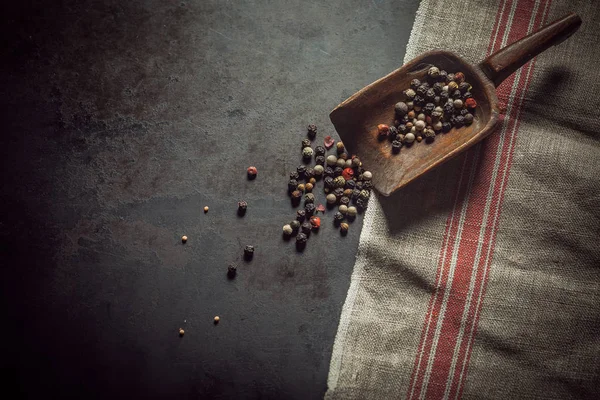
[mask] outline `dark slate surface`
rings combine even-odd
[[[106,398],[110,396],[181,398],[320,398],[324,393],[334,335],[349,282],[361,227],[360,219],[351,226],[350,234],[343,239],[332,226],[331,212],[324,218],[322,231],[312,237],[302,255],[281,238],[281,226],[294,216],[285,192],[288,173],[300,163],[300,143],[309,122],[320,127],[319,144],[325,134],[335,135],[327,113],[347,96],[401,65],[418,1],[386,1],[101,1],[32,1],[2,6],[2,58],[0,80],[2,119],[2,212],[0,222],[3,312],[2,369],[6,390],[15,389],[25,396]],[[250,264],[241,259],[244,244],[256,245],[256,255]],[[226,279],[227,264],[238,262],[239,276],[231,282]],[[242,198],[250,204],[245,218],[236,216],[236,202]],[[245,168],[256,164],[260,174],[254,182],[246,181]],[[211,324],[214,314],[222,316],[219,326]],[[190,237],[186,246],[179,242],[183,233]],[[187,330],[183,339],[177,336],[179,326]],[[325,201],[319,184],[318,200]]]

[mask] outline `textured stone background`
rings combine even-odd
[[[368,1],[65,1],[49,2],[29,1],[2,5],[0,82],[2,119],[2,179],[0,233],[3,308],[2,372],[9,385],[24,395],[108,397],[112,396],[276,398],[320,398],[325,390],[332,345],[355,256],[361,222],[355,222],[348,237],[341,238],[326,215],[320,234],[312,236],[303,255],[281,237],[281,226],[295,215],[285,194],[288,173],[300,163],[299,146],[308,122],[320,127],[319,142],[326,133],[337,137],[327,117],[330,110],[352,93],[401,65],[418,1]],[[255,244],[257,251],[251,264],[240,260],[244,244]],[[237,261],[240,271],[234,282],[225,279],[226,266]],[[244,198],[250,205],[245,218],[236,217],[236,202]],[[244,170],[252,164],[259,168],[259,178],[249,183]],[[221,324],[213,327],[212,316],[221,315]],[[179,239],[183,233],[191,238],[184,247]],[[187,330],[184,339],[177,336],[179,326]]]

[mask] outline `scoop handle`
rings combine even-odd
[[[571,13],[563,17],[500,50],[483,60],[479,65],[481,69],[494,84],[497,87],[510,75],[534,57],[552,46],[560,44],[578,30],[582,22],[581,18],[576,13]]]

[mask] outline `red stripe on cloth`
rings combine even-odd
[[[438,263],[438,269],[436,275],[436,289],[430,298],[413,371],[411,377],[411,381],[408,392],[408,398],[419,398],[425,373],[428,362],[440,308],[444,296],[448,273],[448,264],[454,249],[454,244],[458,231],[458,220],[464,206],[468,183],[468,179],[463,179],[464,175],[469,176],[469,170],[466,166],[472,164],[475,152],[470,151],[466,153],[461,172],[461,184],[458,188],[454,207],[447,220],[442,246],[442,251]],[[499,48],[506,28],[513,0],[506,0],[500,3],[495,17],[494,30],[489,42],[487,53],[488,55]]]
[[[457,365],[457,370],[452,381],[449,398],[458,398],[462,396],[466,375],[466,368],[469,363],[473,349],[472,342],[476,334],[481,310],[483,305],[483,298],[486,292],[492,257],[491,256],[495,245],[503,201],[512,163],[520,121],[519,117],[525,94],[529,86],[531,75],[534,69],[536,58],[527,65],[523,67],[523,71],[519,79],[517,90],[519,91],[515,96],[518,102],[511,110],[511,118],[508,123],[513,122],[513,129],[507,129],[510,133],[510,140],[506,141],[508,149],[504,148],[502,154],[506,157],[504,173],[501,177],[500,188],[494,192],[491,209],[495,211],[492,223],[493,230],[489,232],[489,236],[484,241],[490,245],[482,251],[479,262],[485,267],[478,274],[485,274],[482,280],[478,275],[474,293],[479,293],[476,306],[470,309],[466,325],[467,339],[462,342]],[[534,30],[542,26],[547,19],[550,7],[551,0],[542,0],[536,13],[533,26]]]
[[[511,108],[508,128],[502,142],[500,135],[496,134],[486,141],[481,150],[483,155],[473,187],[467,201],[466,215],[460,236],[457,218],[463,211],[465,194],[456,197],[460,204],[456,205],[447,222],[438,268],[436,290],[431,297],[412,375],[408,398],[420,397],[427,369],[430,367],[429,380],[426,384],[427,398],[441,398],[447,395],[451,397],[462,394],[462,389],[458,390],[466,375],[465,367],[470,359],[472,343],[485,290],[491,258],[504,191],[511,163],[518,123],[518,110],[528,83],[528,78],[532,64],[521,73],[514,95],[518,102]],[[542,10],[547,8],[542,1],[538,11],[533,16],[534,0],[518,0],[506,42],[511,43],[526,34],[534,17],[534,28],[542,24]],[[497,26],[488,46],[488,52],[497,50],[501,45],[508,23],[512,2],[500,4],[496,17]],[[439,314],[443,309],[443,300],[446,293],[454,245],[458,238],[459,243],[457,259],[444,314],[434,357],[430,365],[429,355],[435,341],[434,334],[437,328]],[[499,96],[505,105],[513,90],[514,74],[498,90]],[[478,166],[472,165],[467,177]],[[499,162],[496,154],[502,145]],[[457,356],[454,348],[460,346]],[[471,280],[475,272],[475,282]],[[466,311],[466,321],[462,321]],[[476,153],[476,149],[468,154]],[[451,386],[447,388],[448,380]]]

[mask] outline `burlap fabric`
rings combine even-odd
[[[473,62],[572,10],[580,13],[584,22],[579,32],[559,46],[550,49],[525,66],[497,89],[505,115],[501,128],[480,145],[393,196],[373,199],[367,212],[349,292],[342,313],[332,357],[326,399],[450,398],[539,399],[600,398],[600,120],[600,4],[593,1],[505,0],[500,2],[424,0],[419,9],[405,59],[435,48],[451,49]]]

